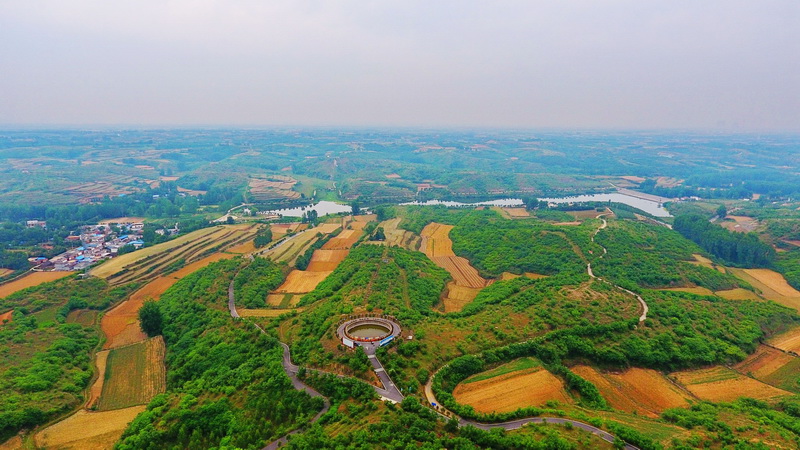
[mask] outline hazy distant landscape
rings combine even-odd
[[[800,26],[800,3],[795,0],[674,2],[543,0],[380,1],[132,0],[6,0],[0,8],[0,450],[311,449],[539,450],[800,449]]]

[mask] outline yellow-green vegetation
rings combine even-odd
[[[481,373],[468,378],[462,383],[471,383],[485,380],[504,375],[512,372],[541,367],[541,362],[533,358],[527,357],[523,357],[502,365],[498,367]]]
[[[98,410],[108,410],[126,408],[132,406],[146,404],[156,395],[164,391],[166,380],[164,361],[165,348],[163,339],[159,336],[146,341],[110,350],[106,363],[106,369],[102,392],[98,404]]]

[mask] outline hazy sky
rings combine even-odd
[[[132,0],[0,0],[0,124],[257,125],[366,125],[609,128],[679,128],[800,131],[800,0],[694,0],[400,1]]]

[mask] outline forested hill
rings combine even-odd
[[[709,222],[705,217],[695,214],[676,216],[674,224],[674,229],[701,246],[705,250],[721,259],[728,264],[749,267],[771,267],[775,259],[775,249],[760,241],[755,234],[747,233],[735,233]]]

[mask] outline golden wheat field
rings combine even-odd
[[[660,373],[650,369],[632,368],[619,373],[602,372],[590,366],[581,365],[570,368],[574,373],[595,384],[603,396],[613,408],[628,412],[634,412],[655,418],[666,409],[688,406],[691,396],[676,386]]]
[[[453,395],[458,402],[462,404],[472,406],[476,411],[485,413],[498,412],[510,412],[520,408],[541,406],[550,401],[556,401],[565,404],[572,402],[562,381],[546,370],[539,367],[509,373],[484,380],[459,384],[454,391]]]
[[[119,409],[148,403],[156,395],[165,391],[166,385],[166,374],[164,359],[166,349],[162,337],[158,336],[142,342],[123,347],[112,349],[108,354],[106,363],[105,380],[98,403],[98,410],[108,410]]]
[[[726,402],[735,400],[741,397],[747,397],[762,400],[775,400],[792,394],[757,380],[742,375],[731,369],[720,366],[710,368],[675,372],[670,375],[694,395],[701,399],[716,402]]]
[[[24,289],[42,284],[43,283],[60,279],[74,274],[74,272],[55,271],[53,272],[32,272],[18,279],[0,285],[0,298],[2,298]]]
[[[111,449],[121,436],[127,426],[137,415],[145,410],[145,405],[109,411],[93,412],[82,409],[71,416],[46,428],[35,435],[34,441],[38,447],[50,449]]]

